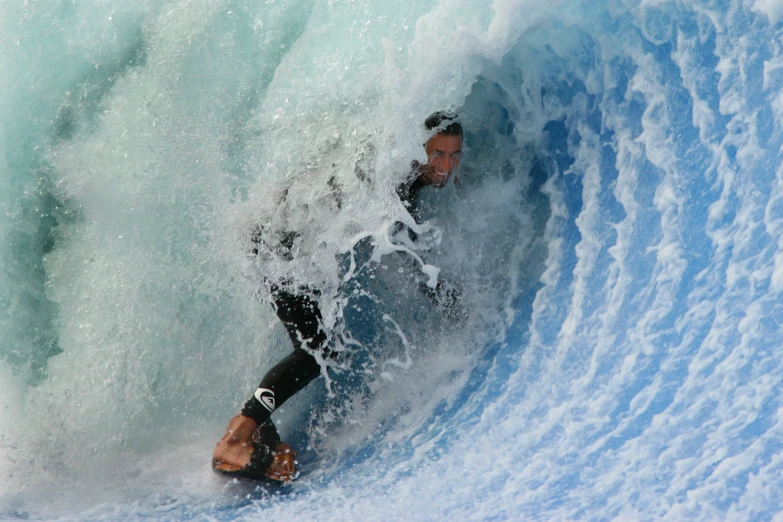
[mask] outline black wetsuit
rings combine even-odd
[[[280,406],[292,396],[303,388],[320,374],[321,367],[311,352],[321,351],[324,356],[328,356],[326,345],[327,336],[322,327],[322,318],[317,302],[314,298],[317,294],[291,294],[274,285],[272,289],[273,306],[278,316],[283,323],[294,346],[294,351],[268,371],[255,393],[244,405],[241,414],[254,419],[260,426]]]
[[[273,412],[320,374],[321,368],[313,354],[320,353],[323,358],[330,358],[331,354],[327,347],[327,336],[322,327],[322,318],[317,301],[318,292],[307,288],[300,288],[298,293],[292,293],[281,285],[271,285],[271,295],[274,309],[285,327],[294,347],[294,351],[271,369],[264,377],[254,395],[245,404],[241,412],[245,416],[252,418],[259,426],[265,423]],[[424,185],[416,176],[398,187],[397,194],[414,219],[419,223],[418,196]],[[281,243],[284,256],[291,247],[295,234],[281,234]],[[410,230],[411,238],[415,241],[415,234]],[[418,165],[414,164],[414,173],[418,171]]]

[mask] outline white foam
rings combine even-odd
[[[51,360],[48,386],[31,390],[23,412],[44,412],[31,425],[54,427],[57,437],[40,435],[23,448],[26,456],[45,449],[61,469],[48,470],[54,481],[74,477],[93,485],[103,471],[89,473],[96,459],[120,469],[127,497],[110,488],[71,505],[97,518],[158,516],[153,490],[160,488],[178,497],[165,517],[214,515],[212,504],[230,502],[208,473],[208,453],[221,425],[256,385],[262,370],[291,347],[269,308],[253,300],[259,274],[291,275],[333,290],[364,273],[356,251],[347,274],[336,257],[362,238],[374,238],[378,273],[361,291],[368,296],[387,283],[383,342],[369,350],[365,386],[327,397],[310,439],[320,454],[319,468],[294,485],[296,495],[229,509],[227,517],[312,519],[571,518],[765,519],[780,511],[779,304],[783,282],[779,74],[774,31],[750,11],[779,20],[776,4],[734,2],[724,12],[694,2],[557,3],[453,0],[436,5],[376,5],[358,19],[355,3],[286,4],[246,13],[254,44],[287,24],[299,27],[296,39],[270,36],[263,49],[291,48],[259,59],[270,89],[253,99],[255,61],[224,50],[243,48],[221,5],[188,7],[185,2],[151,15],[146,26],[147,64],[122,76],[110,91],[95,130],[49,149],[63,195],[81,205],[83,220],[64,226],[48,262],[49,294],[61,306],[58,330],[65,353]],[[470,139],[459,186],[424,195],[422,209],[429,221],[418,229],[432,251],[412,250],[423,270],[463,284],[471,318],[464,331],[445,324],[411,288],[423,280],[408,277],[387,231],[392,220],[410,221],[393,192],[426,135],[407,131],[434,109],[461,107]],[[245,262],[246,230],[261,222],[306,230],[296,247],[308,254],[292,265],[273,260]],[[283,426],[307,415],[311,395],[301,395],[285,407]],[[326,321],[338,326],[346,301],[325,292]],[[533,164],[547,171],[541,194],[529,194]],[[748,16],[755,22],[745,35],[730,30]],[[167,446],[156,434],[188,441]],[[106,418],[123,433],[103,430]],[[226,154],[235,139],[242,153]]]
[[[23,396],[24,382],[14,374],[7,363],[0,361],[0,490],[7,494],[14,492],[19,486],[18,481],[13,479],[14,475],[18,472],[22,460],[18,450],[20,437],[24,435],[23,424]]]
[[[776,25],[783,19],[783,2],[780,0],[756,0],[753,5],[754,10],[767,16],[771,24]]]

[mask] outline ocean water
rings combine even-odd
[[[776,0],[669,1],[411,0],[398,3],[356,0],[50,1],[0,0],[0,72],[0,520],[776,520],[783,516],[783,412],[779,390],[783,376],[783,165],[783,2]],[[268,489],[216,477],[209,467],[213,445],[269,367],[292,348],[269,304],[263,281],[283,279],[317,287],[336,358],[311,385],[274,415],[282,436],[298,450],[301,476],[290,486]],[[393,191],[423,154],[424,118],[438,109],[458,112],[465,130],[465,154],[454,184],[422,192],[422,225],[414,224]],[[437,274],[459,289],[466,319],[454,325],[417,291]],[[292,260],[248,254],[257,228],[298,231]],[[420,242],[402,244],[393,237],[397,220],[416,228]]]

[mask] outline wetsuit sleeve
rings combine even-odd
[[[420,166],[419,162],[413,162],[409,179],[398,187],[396,191],[398,196],[403,204],[417,223],[420,223],[420,219],[418,205],[419,194],[425,185],[418,177]]]
[[[442,314],[453,323],[461,323],[466,320],[467,314],[461,303],[461,291],[454,285],[443,279],[439,278],[436,288],[430,288],[425,283],[420,284],[419,289]],[[403,204],[414,218],[416,223],[420,223],[418,201],[420,192],[426,185],[417,177],[422,166],[417,162],[412,162],[411,179],[397,187],[397,193]],[[417,235],[409,229],[408,233],[412,241],[416,241]],[[403,224],[398,222],[395,234],[404,228]]]
[[[411,173],[409,179],[397,187],[396,192],[401,201],[416,223],[421,223],[418,206],[419,194],[425,184],[419,180],[418,175],[420,168],[420,164],[414,161],[412,164]],[[407,229],[407,234],[411,241],[416,242],[418,238],[417,234],[407,227],[402,222],[396,221],[391,235],[395,235],[402,231]]]

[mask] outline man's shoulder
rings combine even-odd
[[[411,164],[410,172],[405,181],[398,186],[396,191],[402,202],[408,207],[414,204],[419,192],[424,186],[423,182],[420,180],[419,176],[421,169],[421,164],[417,161],[413,160]]]

